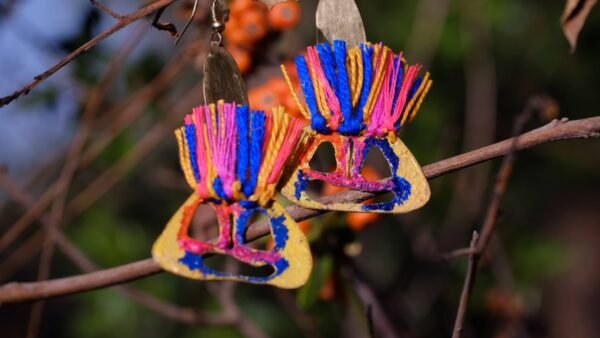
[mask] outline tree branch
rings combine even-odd
[[[111,27],[90,40],[69,54],[48,70],[34,77],[34,80],[24,87],[16,91],[12,94],[8,96],[0,98],[0,108],[8,104],[21,96],[29,93],[34,88],[80,55],[89,50],[97,44],[118,31],[133,23],[158,10],[166,7],[176,0],[158,0],[132,13],[119,17],[119,21]]]
[[[469,257],[468,267],[464,282],[454,327],[453,331],[452,338],[460,338],[462,333],[464,320],[466,316],[466,311],[475,280],[478,262],[480,257],[478,254],[472,253]],[[470,247],[475,248],[478,242],[479,236],[475,230],[473,233]]]
[[[517,142],[512,138],[463,154],[434,163],[423,167],[423,171],[429,180],[466,167],[492,159],[506,154],[513,150],[520,150],[557,140],[574,139],[585,139],[600,136],[600,116],[572,121],[564,119],[554,121],[542,127],[519,136]],[[0,303],[19,302],[60,296],[78,293],[124,283],[160,273],[162,269],[150,258],[87,274],[62,278],[41,282],[20,283],[14,282],[0,286]],[[322,199],[326,204],[335,201],[362,201],[375,196],[369,193],[353,191],[345,191]],[[302,220],[321,215],[324,211],[306,209],[296,206],[291,206],[286,209],[295,220]],[[252,225],[247,233],[247,240],[252,241],[269,233],[269,225],[265,222],[260,222]]]

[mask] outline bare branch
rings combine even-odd
[[[55,65],[46,71],[34,77],[33,81],[24,87],[16,91],[12,94],[8,96],[0,98],[0,107],[8,104],[21,96],[29,93],[34,88],[73,60],[81,54],[89,50],[97,44],[113,34],[124,28],[132,23],[137,21],[156,11],[169,5],[176,0],[158,0],[136,11],[121,17],[117,23],[105,31],[101,33],[78,48],[62,59]]]
[[[121,20],[123,17],[119,14],[107,6],[95,0],[89,0],[91,4],[107,14],[118,20]]]
[[[506,191],[509,179],[512,173],[516,156],[514,151],[518,150],[518,144],[523,136],[519,136],[525,125],[534,113],[539,112],[541,115],[548,111],[556,108],[556,104],[553,99],[543,96],[535,96],[530,99],[522,112],[516,118],[513,128],[513,136],[510,150],[503,159],[496,181],[491,199],[487,209],[480,237],[475,248],[466,248],[457,250],[445,255],[444,258],[450,258],[473,254],[482,255],[487,247],[493,233],[503,197]]]
[[[542,127],[519,136],[516,144],[513,138],[425,166],[423,170],[429,180],[457,170],[507,154],[513,149],[520,150],[557,140],[574,139],[584,139],[600,136],[600,116],[573,121],[561,120],[556,120]],[[54,297],[83,292],[124,283],[160,273],[162,269],[151,259],[143,260],[87,274],[56,279],[43,282],[23,283],[10,283],[0,286],[0,302],[17,302]],[[330,203],[334,201],[360,201],[375,197],[371,193],[347,191],[323,198],[324,203]],[[322,211],[306,209],[296,206],[287,207],[288,213],[297,220],[304,220],[325,213]],[[252,241],[269,233],[269,227],[267,223],[261,222],[251,225],[247,235],[247,240]]]
[[[475,281],[477,266],[480,256],[480,255],[473,253],[469,257],[469,261],[464,283],[459,303],[455,325],[453,331],[452,338],[460,338],[462,332],[464,320],[466,315],[466,311],[473,286]],[[475,230],[473,233],[470,247],[474,249],[477,244],[479,238],[478,234]]]

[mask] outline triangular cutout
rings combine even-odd
[[[336,167],[335,152],[333,145],[329,142],[325,141],[320,144],[319,145],[309,162],[309,165],[312,170],[323,173],[329,173],[334,171]]]

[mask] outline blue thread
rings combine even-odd
[[[398,98],[403,82],[404,69],[401,58],[398,54],[398,56],[396,56],[395,64],[396,62],[396,67],[399,67],[398,76],[394,93],[393,100],[393,106],[392,108],[394,112],[396,106],[398,102]]]
[[[202,255],[195,254],[191,252],[187,251],[185,251],[185,253],[184,257],[180,258],[179,261],[180,262],[184,264],[191,270],[195,270],[204,271],[205,267],[203,263],[203,259]]]
[[[294,185],[295,189],[295,196],[297,200],[300,200],[301,195],[305,190],[307,186],[308,182],[308,178],[307,177],[302,170],[298,171],[297,181]]]
[[[237,175],[241,184],[241,189],[243,192],[248,182],[249,149],[250,138],[249,140],[250,114],[249,107],[246,105],[237,107],[236,112],[238,135],[239,139],[237,149]]]
[[[296,59],[296,65],[298,74],[304,94],[307,105],[311,113],[311,128],[316,131],[323,134],[327,134],[331,132],[327,125],[327,121],[320,112],[318,108],[315,91],[310,75],[306,61],[306,59],[302,56],[298,56]]]
[[[408,98],[408,102],[410,102],[419,88],[423,80],[423,78],[421,77],[415,80],[409,92]]]
[[[359,124],[361,129],[363,128],[363,122],[364,108],[368,100],[371,89],[373,77],[373,53],[374,47],[363,43],[361,46],[361,50],[363,62],[363,68],[364,80],[358,107],[354,114],[354,120]]]
[[[393,150],[390,145],[387,139],[374,137],[370,137],[365,140],[365,145],[362,156],[363,160],[363,164],[361,164],[361,169],[364,164],[364,160],[366,157],[370,149],[374,146],[378,147],[382,152],[385,157],[392,168],[392,175],[395,175],[399,166],[399,159],[396,154],[394,154]]]
[[[343,121],[339,128],[339,132],[344,135],[357,135],[360,133],[361,125],[361,121],[353,118],[352,103],[351,93],[346,65],[347,55],[346,42],[337,40],[334,43],[334,48],[335,58],[338,75],[338,88],[337,95],[340,103],[340,107],[344,117]]]
[[[373,137],[369,137],[365,142],[365,147],[363,151],[363,159],[365,159],[370,149],[374,146],[378,147],[382,152],[384,156],[387,160],[392,170],[392,178],[393,186],[391,190],[395,195],[393,200],[387,202],[361,205],[364,211],[371,211],[378,210],[389,211],[393,209],[395,205],[401,205],[407,201],[411,194],[412,184],[404,178],[397,175],[397,171],[400,164],[400,160],[394,152],[387,139]],[[364,160],[361,165],[361,169],[364,164]]]
[[[222,180],[220,176],[217,176],[213,183],[213,187],[218,196],[224,200],[228,200],[229,198],[225,192]]]
[[[282,257],[281,259],[275,262],[274,266],[276,270],[276,272],[272,275],[273,277],[281,275],[289,266],[290,265],[288,261],[284,258]]]
[[[249,222],[252,215],[257,209],[262,211],[262,208],[248,208],[241,213],[237,220],[236,225],[236,237],[238,242],[244,244],[246,243],[245,235],[248,225]]]
[[[333,89],[337,96],[339,97],[339,93],[337,89],[336,76],[336,71],[334,62],[333,57],[333,53],[331,49],[331,45],[328,43],[321,43],[316,46],[324,73],[330,85]],[[345,59],[344,61],[344,69],[345,67]]]
[[[259,175],[260,167],[262,160],[262,144],[264,140],[265,132],[265,127],[264,129],[266,118],[265,113],[261,111],[251,111],[251,138],[249,159],[250,167],[249,179],[248,183],[244,188],[244,193],[246,196],[250,196],[254,193]]]
[[[193,169],[194,176],[196,181],[200,181],[200,175],[197,161],[196,146],[197,148],[196,133],[196,129],[194,124],[185,125],[185,136],[187,141],[191,164]]]
[[[270,217],[270,220],[273,233],[274,240],[276,245],[276,250],[282,250],[285,248],[287,241],[289,237],[288,230],[284,223],[286,219],[284,214],[277,217]]]

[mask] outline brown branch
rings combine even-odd
[[[182,111],[188,110],[192,106],[192,102],[196,100],[196,96],[202,84],[201,83],[188,91],[187,95],[179,99],[177,104],[167,112],[165,120],[157,122],[153,128],[140,140],[132,150],[108,169],[68,203],[67,210],[70,216],[74,216],[83,211],[82,206],[91,204],[106,193],[110,187],[120,180],[124,175],[140,161],[144,159],[171,131],[171,127],[166,127],[165,124],[174,124],[173,120]],[[39,230],[25,243],[30,247],[34,237],[37,244],[30,250],[36,250],[42,247],[43,230]],[[7,270],[12,273],[15,269],[15,263],[11,264],[12,255],[8,260],[1,265],[0,274],[3,277],[8,274],[3,271]],[[6,246],[11,243],[4,239],[17,227],[13,226],[0,240],[0,249],[3,248],[3,242]],[[36,209],[40,203],[47,203],[46,196],[41,196],[43,197],[28,210]],[[28,221],[32,221],[34,217],[28,216],[29,210],[22,218]],[[32,253],[27,252],[27,257],[32,257]],[[23,263],[24,259],[19,259],[19,263]],[[22,225],[18,221],[16,224]],[[20,248],[16,251],[21,251]]]
[[[151,258],[87,274],[56,279],[44,282],[22,283],[13,282],[0,286],[0,302],[17,302],[54,297],[83,292],[124,283],[160,273],[161,269]],[[521,135],[515,145],[515,150],[520,150],[557,140],[574,139],[584,139],[600,136],[600,116],[572,121],[556,120],[542,127]],[[515,139],[507,140],[425,166],[423,170],[429,180],[454,171],[510,153]],[[326,202],[339,201],[360,201],[372,198],[372,194],[361,192],[347,191],[323,198]],[[293,206],[286,209],[295,220],[302,220],[316,216],[325,212]],[[269,227],[267,223],[261,222],[251,225],[247,235],[247,240],[251,241],[269,233]]]
[[[466,311],[475,280],[478,262],[481,255],[473,253],[469,257],[469,261],[467,271],[464,282],[454,327],[453,331],[452,338],[460,338],[462,332],[464,320],[466,316]],[[470,247],[474,249],[478,242],[479,235],[475,230],[473,233]]]
[[[89,0],[91,4],[107,14],[118,20],[121,20],[123,17],[119,14],[107,6],[95,0]]]
[[[51,190],[54,201],[48,218],[44,223],[48,231],[46,237],[40,260],[37,279],[42,280],[48,279],[50,275],[55,248],[56,236],[62,236],[60,224],[64,222],[64,217],[67,201],[67,194],[74,179],[80,163],[81,156],[92,129],[93,123],[100,109],[106,93],[117,74],[118,70],[126,57],[139,42],[143,31],[139,31],[126,41],[124,45],[110,60],[97,86],[90,91],[85,106],[81,124],[71,142],[63,168],[59,177]],[[34,304],[32,308],[27,333],[27,338],[34,338],[38,336],[42,320],[44,305],[43,300]],[[30,197],[27,202],[34,203]]]
[[[191,53],[184,53],[174,57],[152,81],[132,97],[127,99],[128,105],[123,108],[118,107],[107,115],[113,115],[117,117],[106,135],[96,140],[84,153],[81,158],[80,169],[87,166],[102,153],[105,148],[130,124],[141,114],[148,105],[150,101],[157,97],[163,90],[171,84],[173,79],[179,74],[189,57]],[[53,201],[56,191],[61,192],[63,187],[57,186],[53,184],[37,199],[36,203],[23,214],[0,238],[0,252],[4,250],[24,232],[30,224],[38,218],[50,204]]]
[[[118,22],[111,27],[90,40],[69,54],[52,67],[44,72],[34,77],[34,80],[24,87],[5,97],[0,98],[0,108],[18,98],[29,93],[35,87],[61,69],[80,55],[89,50],[100,42],[134,22],[135,22],[158,10],[167,6],[174,2],[176,0],[158,0],[134,12],[120,17]]]
[[[519,135],[527,122],[535,112],[545,115],[549,112],[558,112],[557,105],[553,99],[543,96],[535,96],[528,101],[524,109],[516,118],[513,128],[513,135],[511,147],[508,153],[504,156],[494,188],[492,197],[488,206],[482,230],[482,236],[480,237],[478,232],[473,232],[471,243],[467,250],[469,257],[468,269],[465,279],[460,299],[454,328],[452,338],[460,338],[462,331],[469,299],[474,286],[478,262],[486,249],[494,231],[500,206],[506,191],[509,179],[513,170],[516,154],[517,147],[520,137]]]
[[[515,151],[518,150],[518,145],[524,135],[519,135],[527,122],[535,112],[539,112],[541,116],[548,111],[557,109],[555,101],[550,98],[543,96],[535,96],[529,100],[525,108],[516,118],[513,128],[513,137],[511,140],[511,146],[509,151],[503,159],[488,207],[482,228],[480,237],[475,248],[468,248],[458,249],[443,256],[446,258],[452,258],[460,256],[473,254],[482,255],[487,247],[494,231],[498,214],[500,209],[501,203],[507,188],[509,179],[512,173],[516,156]]]
[[[127,285],[121,285],[115,288],[119,292],[128,297],[135,302],[164,317],[169,319],[179,321],[191,325],[230,325],[235,323],[231,320],[221,316],[208,314],[188,308],[178,307]],[[42,222],[48,231],[52,236],[57,245],[65,255],[69,259],[82,271],[88,273],[98,270],[97,265],[87,256],[58,229],[53,225],[47,217],[43,217]],[[26,207],[30,206],[34,203],[32,197],[26,192],[0,168],[0,185],[4,187],[12,199]],[[29,332],[36,332],[36,330],[28,331]],[[33,313],[32,309],[32,318],[34,318]]]

